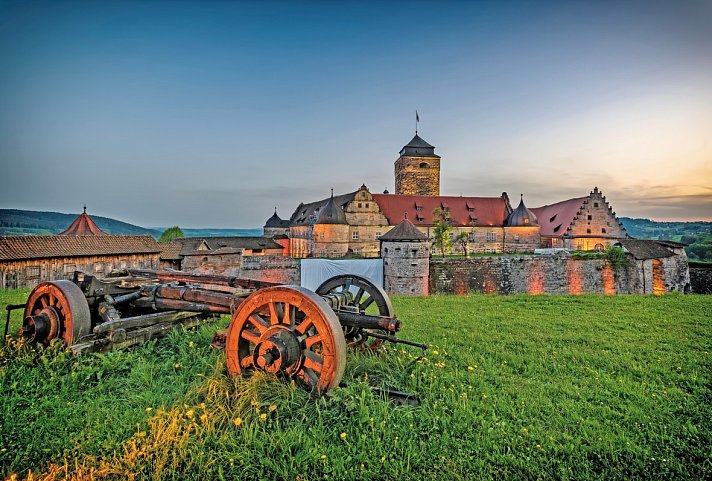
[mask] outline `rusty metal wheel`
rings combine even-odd
[[[390,299],[385,291],[379,286],[367,278],[356,275],[340,275],[328,279],[317,288],[315,292],[319,295],[339,294],[347,291],[351,293],[352,299],[348,306],[360,314],[369,314],[392,318],[395,316]],[[369,330],[347,326],[344,326],[344,334],[349,348],[361,348],[374,351],[382,345],[383,340],[375,338],[368,339],[367,332],[373,332],[386,335],[390,333],[384,330]]]
[[[256,291],[245,299],[233,316],[227,332],[226,345],[227,366],[231,375],[248,375],[256,369],[296,381],[308,389],[323,393],[337,386],[342,378],[346,359],[346,347],[342,329],[337,316],[323,299],[307,289],[295,286],[276,286]]]
[[[26,304],[21,335],[30,342],[48,344],[52,339],[61,338],[69,345],[73,344],[81,337],[91,332],[91,317],[87,302],[80,288],[72,282],[67,280],[59,280],[39,284],[30,294]]]

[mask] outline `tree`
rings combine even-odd
[[[448,212],[447,212],[440,208],[436,208],[433,212],[434,217],[433,221],[434,225],[432,245],[440,251],[443,258],[445,257],[446,252],[449,252],[451,248],[451,236],[450,238],[451,229]]]
[[[455,240],[461,247],[465,256],[466,258],[468,254],[467,250],[468,240],[468,233],[464,231],[460,231],[455,237]]]
[[[173,226],[163,231],[158,240],[159,243],[168,243],[180,238],[184,238],[185,236],[182,230],[177,226]]]

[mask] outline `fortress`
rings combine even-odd
[[[299,258],[312,257],[337,258],[347,256],[380,257],[380,238],[406,218],[428,238],[432,237],[436,216],[432,212],[438,208],[449,220],[452,241],[462,232],[466,241],[453,243],[454,253],[527,253],[539,248],[565,248],[575,250],[600,250],[629,236],[603,194],[595,187],[588,195],[530,209],[525,205],[523,195],[514,209],[506,192],[497,197],[449,196],[440,194],[440,177],[441,157],[435,153],[435,148],[416,134],[402,149],[394,164],[396,193],[373,194],[365,184],[353,192],[337,195],[306,204],[300,203],[287,221],[282,219],[275,212],[264,225],[265,236],[272,237],[285,247],[288,255]]]

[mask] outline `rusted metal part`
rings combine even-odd
[[[11,315],[11,311],[25,308],[25,304],[8,304],[6,307],[7,314],[6,319],[3,336],[3,343],[4,343],[8,333],[10,319]]]
[[[311,391],[326,392],[339,384],[345,367],[346,347],[341,326],[334,312],[323,299],[311,291],[297,286],[279,286],[256,291],[247,298],[233,316],[228,330],[226,342],[226,353],[228,369],[232,375],[243,375],[260,370],[295,380]]]
[[[198,274],[175,271],[157,271],[151,270],[129,269],[127,272],[131,274],[147,277],[153,277],[165,282],[177,282],[207,284],[226,285],[232,287],[239,287],[247,289],[258,289],[281,285],[277,283],[237,277],[206,274]]]
[[[337,309],[337,314],[344,327],[344,333],[348,346],[352,348],[362,348],[372,351],[376,350],[382,345],[383,339],[372,337],[371,341],[368,340],[368,332],[375,332],[384,334],[398,332],[401,323],[395,319],[395,314],[389,297],[383,289],[369,280],[360,276],[352,275],[340,275],[331,278],[320,285],[315,292],[320,295],[325,296],[347,294],[350,299],[346,305]],[[378,321],[370,325],[360,324],[354,314],[361,319],[370,314],[379,316],[384,319],[392,319],[393,322]]]
[[[91,330],[91,317],[87,301],[82,292],[73,282],[66,280],[59,280],[39,284],[31,293],[26,304],[23,325],[21,333],[28,341],[46,344],[55,338],[62,338],[69,346],[83,336],[89,334]]]

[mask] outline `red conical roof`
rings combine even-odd
[[[59,234],[57,235],[72,236],[102,236],[107,234],[100,229],[86,212],[86,206],[84,212],[77,217],[70,225],[67,229]]]

